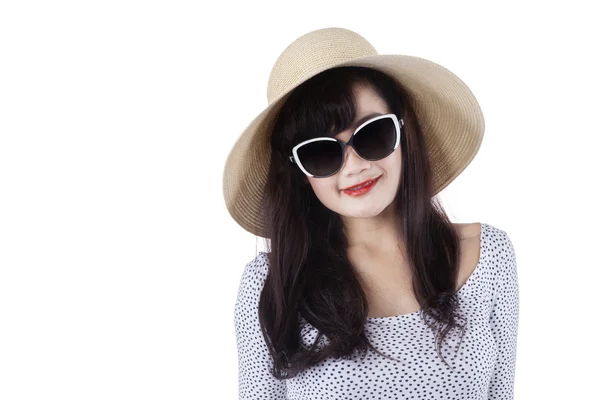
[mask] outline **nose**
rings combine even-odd
[[[342,171],[347,175],[358,175],[362,171],[370,168],[371,162],[362,158],[355,150],[352,146],[346,146],[344,163],[342,167]]]

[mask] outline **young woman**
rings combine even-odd
[[[515,252],[507,232],[486,223],[452,224],[435,196],[465,169],[479,149],[484,129],[483,115],[472,93],[456,75],[428,60],[403,55],[379,55],[365,39],[350,30],[331,28],[311,32],[295,40],[281,55],[272,70],[268,88],[269,105],[244,131],[227,158],[224,176],[224,194],[229,213],[244,229],[270,240],[269,252],[261,252],[244,267],[235,308],[235,324],[239,361],[239,396],[243,399],[402,399],[512,399],[513,395],[519,307]]]

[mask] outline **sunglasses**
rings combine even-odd
[[[375,161],[382,159],[390,155],[398,146],[400,142],[401,129],[404,125],[403,119],[398,120],[395,114],[385,114],[370,119],[361,124],[355,131],[348,142],[344,142],[338,139],[330,137],[320,137],[307,140],[296,145],[292,151],[293,156],[289,157],[290,161],[297,164],[300,169],[309,177],[324,178],[336,174],[342,167],[344,163],[346,146],[352,146],[359,156],[366,160]]]

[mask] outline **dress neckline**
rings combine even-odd
[[[472,282],[479,273],[484,257],[484,246],[485,238],[487,234],[487,229],[488,225],[486,223],[480,222],[480,234],[479,236],[480,240],[479,259],[477,264],[475,268],[469,277],[466,281],[456,293],[457,295],[461,295],[466,289],[472,285]],[[410,313],[401,314],[393,316],[383,317],[367,317],[366,319],[368,323],[371,322],[375,323],[382,322],[391,322],[402,319],[416,317],[422,312],[422,308],[418,310]]]

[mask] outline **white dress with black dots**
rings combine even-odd
[[[423,319],[420,311],[391,317],[367,318],[365,333],[373,346],[396,361],[381,356],[370,349],[364,359],[327,359],[290,379],[277,380],[269,372],[272,363],[258,323],[258,301],[268,270],[268,253],[262,252],[245,266],[240,283],[234,316],[238,355],[239,399],[296,399],[300,400],[339,399],[435,399],[480,400],[513,399],[519,308],[519,299],[515,252],[511,241],[506,232],[489,224],[481,223],[479,262],[470,277],[458,292],[458,313],[466,319],[464,334],[455,328],[448,333],[440,348],[447,365],[439,357],[436,350],[436,335]],[[316,337],[317,330],[300,317],[302,345],[311,345]],[[460,319],[458,323],[465,326],[465,320]]]

